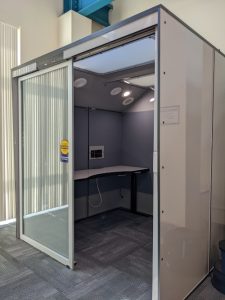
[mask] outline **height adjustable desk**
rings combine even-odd
[[[147,168],[137,167],[121,165],[120,165],[115,166],[102,168],[94,169],[79,170],[74,172],[74,180],[76,181],[80,181],[84,180],[91,179],[108,176],[117,175],[131,175],[131,211],[133,212],[137,212],[137,175],[139,174],[146,173],[150,170]]]

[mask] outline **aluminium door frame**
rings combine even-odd
[[[73,159],[73,129],[74,131],[73,122],[74,124],[73,117],[73,61],[71,58],[70,60],[30,74],[23,76],[18,78],[18,82],[19,122],[19,208],[20,238],[29,244],[53,258],[63,264],[70,267],[72,270],[74,267],[74,203],[73,198],[74,192],[73,169],[74,162]],[[68,81],[67,85],[68,91],[68,130],[69,150],[68,179],[68,228],[68,258],[61,255],[38,242],[24,235],[23,230],[23,191],[22,187],[23,183],[22,176],[22,171],[23,167],[22,162],[23,161],[22,156],[22,82],[28,79],[33,78],[65,67],[67,68],[68,76]]]
[[[160,300],[160,176],[160,151],[159,153],[160,147],[160,14],[158,20],[158,24],[155,29],[155,84],[154,99],[155,97],[154,106],[154,131],[153,154],[153,236],[152,263],[152,299],[156,300]]]

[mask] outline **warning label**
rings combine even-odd
[[[68,140],[64,139],[60,142],[60,158],[61,162],[68,162],[69,148],[69,144]]]

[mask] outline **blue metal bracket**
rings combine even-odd
[[[109,10],[113,8],[112,4],[110,3],[114,0],[64,0],[64,13],[70,10],[73,10],[84,16],[85,16],[104,26],[106,26],[110,25],[108,16]]]
[[[78,12],[79,10],[79,2],[81,1],[77,0],[64,0],[64,13],[68,12],[69,10],[73,10]]]
[[[106,6],[92,14],[88,16],[89,18],[98,23],[106,27],[110,25],[109,20],[109,10],[113,8],[112,5],[108,5]]]
[[[79,13],[85,16],[88,16],[92,14],[106,6],[112,2],[112,0],[80,0],[81,8],[80,6]]]

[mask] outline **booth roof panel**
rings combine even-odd
[[[64,50],[63,57],[66,59],[82,53],[96,48],[125,37],[142,31],[146,29],[150,28],[158,24],[158,15],[159,14],[155,13],[153,14],[148,14],[147,16],[141,17],[134,21],[127,24],[121,25],[121,26],[106,33],[91,40],[79,45],[75,45],[74,47]]]
[[[105,28],[94,33],[79,40],[60,48],[41,56],[23,64],[12,69],[13,72],[23,67],[35,62],[37,63],[38,69],[46,68],[50,66],[61,62],[66,59],[75,56],[72,53],[71,56],[63,57],[63,52],[79,46],[79,50],[77,54],[83,52],[83,45],[88,42],[88,50],[97,46],[95,42],[97,38],[101,39],[103,36],[104,43],[100,45],[109,43],[121,37],[125,37],[127,33],[121,29],[126,27],[125,25],[133,24],[134,22],[142,19],[146,19],[147,16],[154,14],[158,15],[161,6],[163,5],[159,5],[140,13],[118,23]],[[115,33],[118,28],[122,36],[116,36]],[[132,26],[132,32],[130,33],[137,31]],[[93,44],[93,47],[89,46],[91,45]]]
[[[159,15],[161,10],[165,11],[191,31],[196,35],[203,40],[220,53],[225,56],[222,52],[213,45],[175,15],[167,9],[167,8],[160,4],[150,9],[140,13],[127,19],[105,28],[94,33],[90,35],[63,47],[41,56],[21,65],[16,67],[12,69],[13,73],[17,70],[36,62],[38,70],[46,68],[52,65],[60,63],[66,59],[74,56],[75,54],[71,52],[71,56],[67,55],[72,48],[76,47],[76,50],[79,49],[78,54],[82,53],[82,51],[87,51],[94,48],[96,39],[99,38],[99,39],[103,38],[104,42],[102,45],[105,45],[119,38],[121,38],[112,34],[118,29],[124,28],[129,24],[133,24],[138,20],[143,19],[147,16],[149,16],[155,13],[155,14]],[[23,75],[20,74],[12,77],[18,77]],[[65,57],[65,50],[67,54]],[[135,30],[135,28],[132,29]]]

